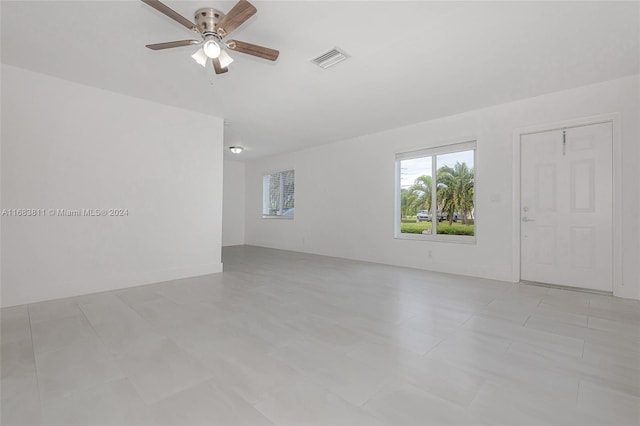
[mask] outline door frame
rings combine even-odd
[[[512,191],[513,201],[512,254],[512,282],[521,282],[521,225],[520,221],[521,213],[521,137],[528,134],[559,130],[567,128],[612,122],[612,166],[613,174],[612,178],[613,188],[612,206],[613,218],[612,226],[613,234],[612,246],[613,250],[612,265],[613,274],[612,278],[613,290],[613,295],[624,297],[624,290],[622,278],[622,178],[621,117],[620,112],[579,118],[562,121],[520,128],[516,129],[513,134],[513,154],[512,161],[514,178]]]

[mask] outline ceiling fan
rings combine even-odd
[[[194,17],[195,24],[158,0],[141,0],[145,3],[199,35],[202,40],[182,40],[145,45],[152,50],[158,50],[195,45],[202,45],[200,49],[191,57],[204,67],[210,58],[216,74],[226,73],[233,60],[220,44],[231,50],[274,61],[279,57],[279,51],[250,43],[234,40],[223,41],[226,37],[256,13],[257,9],[246,0],[241,0],[226,14],[212,8],[204,8],[196,11]]]

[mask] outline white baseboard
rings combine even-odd
[[[121,289],[150,284],[222,272],[224,266],[220,263],[215,263],[153,271],[144,271],[134,274],[115,274],[107,276],[87,277],[82,277],[72,282],[60,282],[50,281],[45,288],[40,289],[39,294],[22,294],[15,284],[10,286],[3,282],[0,291],[0,307],[3,308],[51,300],[66,298]],[[9,287],[12,291],[5,291]]]

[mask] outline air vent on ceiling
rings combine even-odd
[[[320,67],[324,69],[328,68],[348,58],[348,56],[342,51],[337,48],[334,48],[326,52],[325,52],[314,58],[310,60]]]

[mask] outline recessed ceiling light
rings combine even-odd
[[[239,146],[233,146],[228,149],[234,154],[240,154],[244,149],[243,147]]]

